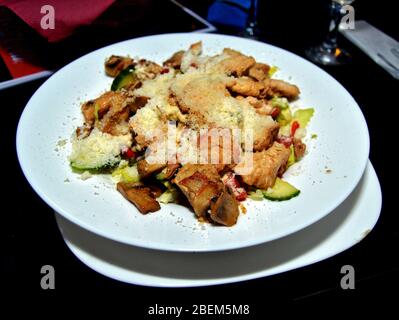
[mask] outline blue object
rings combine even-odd
[[[217,0],[209,7],[207,19],[210,23],[215,23],[235,27],[239,29],[244,29],[246,25],[248,14],[251,4],[251,0]]]

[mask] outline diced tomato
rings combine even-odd
[[[292,138],[294,136],[296,131],[300,126],[299,122],[297,121],[293,121],[292,125],[291,126],[291,134]]]
[[[235,195],[237,201],[242,201],[246,200],[247,196],[247,193],[245,189],[241,187],[236,189],[236,192],[232,193]]]
[[[280,114],[280,108],[275,107],[275,108],[272,109],[271,115],[274,119],[275,118]]]
[[[280,136],[275,140],[280,143],[284,145],[285,147],[289,148],[293,142],[293,138],[292,137],[284,136]]]
[[[241,187],[239,182],[233,173],[230,172],[223,176],[222,180],[231,193],[235,196],[236,200],[240,201],[244,201],[247,197],[247,193],[245,189]]]
[[[130,148],[126,148],[126,149],[122,151],[123,156],[124,156],[129,159],[136,158],[136,153]]]

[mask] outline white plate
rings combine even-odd
[[[128,283],[150,286],[175,287],[200,286],[221,284],[241,281],[263,277],[295,269],[326,259],[347,249],[359,242],[372,230],[378,219],[381,208],[381,189],[373,167],[369,164],[363,178],[358,186],[348,199],[329,215],[316,223],[298,232],[283,238],[257,246],[236,250],[214,253],[179,253],[158,251],[139,248],[122,244],[100,237],[81,228],[57,214],[57,221],[65,241],[69,248],[81,261],[94,270],[108,277]]]
[[[115,44],[93,52],[71,63],[59,71],[41,86],[28,103],[21,117],[17,134],[17,148],[19,160],[24,173],[35,191],[55,210],[71,221],[99,235],[125,243],[143,247],[176,251],[212,251],[238,248],[263,243],[295,232],[319,220],[339,205],[352,191],[360,179],[366,165],[369,149],[369,139],[367,126],[359,107],[347,91],[329,75],[311,63],[287,51],[262,43],[246,39],[214,34],[168,34],[135,39]],[[316,133],[319,138],[307,140],[309,153],[301,162],[290,168],[284,177],[302,191],[300,196],[290,201],[279,203],[265,201],[259,202],[248,201],[245,205],[249,213],[240,216],[238,224],[230,228],[199,224],[190,210],[174,204],[163,205],[161,211],[143,216],[115,190],[113,184],[108,177],[100,176],[84,181],[71,172],[67,158],[70,150],[69,143],[64,147],[56,146],[59,139],[68,139],[75,128],[82,123],[79,104],[84,101],[97,96],[109,88],[112,80],[104,75],[103,66],[104,59],[112,54],[139,56],[161,62],[175,52],[198,40],[203,40],[205,53],[215,54],[225,47],[230,47],[251,55],[257,59],[280,67],[276,77],[293,82],[301,88],[301,98],[294,104],[304,107],[314,107],[316,111],[308,130],[309,134]]]

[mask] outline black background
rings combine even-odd
[[[204,288],[170,289],[151,288],[129,285],[109,279],[93,271],[81,263],[66,247],[56,225],[53,212],[32,190],[23,176],[16,157],[15,144],[16,127],[22,110],[31,96],[44,80],[37,81],[0,91],[1,118],[1,165],[3,169],[1,199],[2,206],[1,263],[2,288],[5,295],[2,300],[4,306],[12,302],[25,302],[39,296],[41,303],[57,300],[87,304],[97,310],[110,309],[117,313],[130,310],[130,318],[142,319],[147,307],[155,303],[186,306],[196,303],[220,304],[225,303],[250,304],[252,317],[264,318],[276,302],[300,304],[315,306],[322,302],[331,303],[338,308],[345,302],[361,301],[363,308],[368,308],[367,302],[387,304],[398,297],[397,290],[399,283],[398,244],[399,237],[396,201],[398,192],[396,187],[397,183],[396,154],[398,122],[397,102],[398,82],[361,52],[343,39],[339,40],[353,55],[353,62],[348,66],[324,68],[352,94],[364,113],[368,123],[371,140],[371,152],[370,157],[379,177],[383,193],[383,207],[380,219],[375,228],[361,243],[334,257],[307,267],[266,278],[234,284]],[[284,1],[261,1],[259,18],[265,41],[302,55],[305,47],[319,42],[325,34],[328,25],[327,10],[328,1]],[[379,4],[362,0],[354,3],[357,19],[365,19],[397,39],[397,22],[393,3],[387,1]],[[42,290],[40,286],[40,267],[46,264],[54,265],[56,272],[56,290]],[[341,267],[347,264],[353,265],[356,271],[356,290],[344,290],[340,289]],[[182,1],[202,14],[206,14],[208,1]],[[97,299],[94,306],[89,303],[93,297]],[[233,32],[222,28],[223,32]]]

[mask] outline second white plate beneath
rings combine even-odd
[[[379,181],[370,162],[360,183],[346,201],[330,214],[318,222],[298,232],[284,238],[253,247],[236,250],[208,253],[179,253],[145,249],[123,244],[100,237],[83,229],[68,221],[60,215],[56,214],[58,224],[66,243],[71,250],[81,261],[94,270],[108,277],[128,283],[148,286],[171,287],[205,286],[235,282],[259,278],[288,271],[314,263],[330,257],[347,249],[359,242],[372,230],[378,219],[380,213],[382,197]]]

